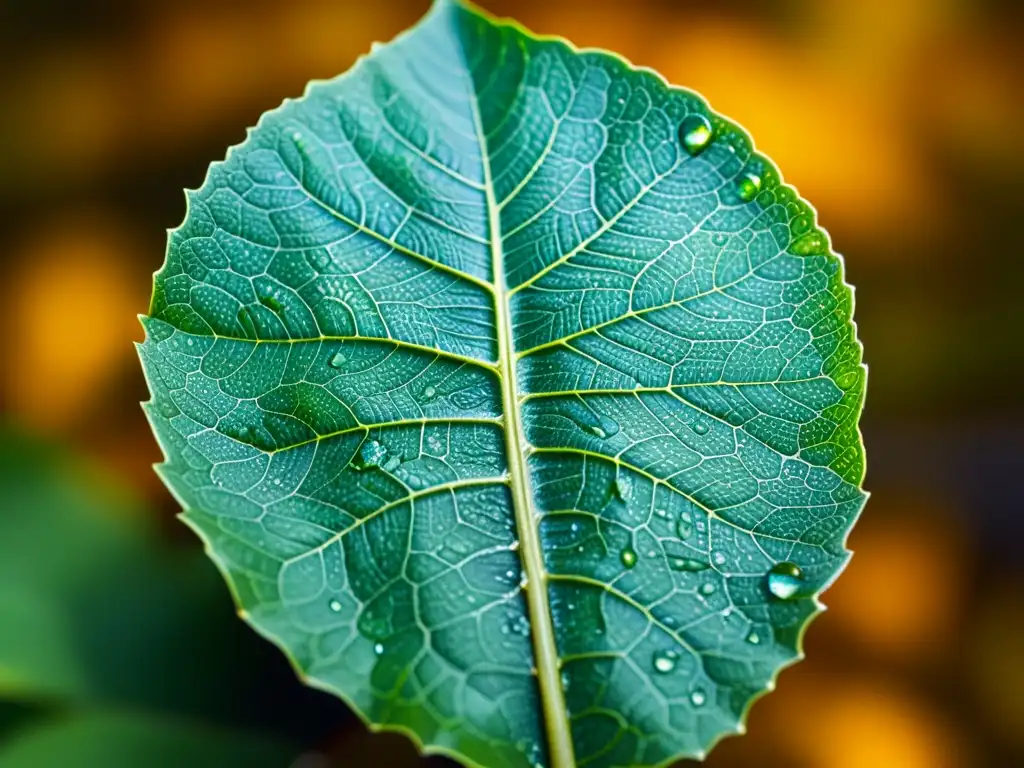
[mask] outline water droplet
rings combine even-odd
[[[391,472],[398,468],[401,463],[401,457],[393,455],[388,458],[381,466],[384,471]]]
[[[705,703],[706,699],[706,695],[704,691],[700,689],[696,689],[691,693],[690,700],[694,706],[701,706]]]
[[[791,230],[794,236],[798,236],[803,234],[812,230],[814,225],[814,221],[812,216],[808,214],[800,214],[793,219],[790,223]]]
[[[275,312],[281,312],[284,308],[281,302],[273,296],[269,295],[264,295],[259,297],[260,303]]]
[[[568,691],[569,687],[570,687],[571,679],[567,671],[563,670],[561,673],[561,682],[564,690]]]
[[[380,466],[388,452],[386,447],[376,440],[365,441],[360,450],[360,458],[364,467],[373,467]]]
[[[835,379],[835,383],[843,390],[848,390],[854,387],[859,378],[857,370],[850,370],[841,374]]]
[[[716,565],[721,565],[725,562],[726,558],[724,554],[720,552],[714,553],[713,559]]]
[[[695,156],[701,153],[711,143],[713,136],[712,127],[709,120],[701,115],[694,114],[684,118],[680,125],[679,132],[680,139],[688,154]]]
[[[341,352],[338,352],[334,355],[333,355],[329,362],[330,366],[337,369],[342,367],[347,361],[347,357]]]
[[[760,643],[760,637],[756,632],[752,631],[747,635],[746,640],[747,642],[755,645]]]
[[[767,578],[767,584],[769,592],[778,599],[786,600],[795,596],[803,586],[803,573],[799,566],[789,561],[776,564],[769,572]]]
[[[665,674],[671,672],[675,669],[679,656],[678,652],[671,650],[659,650],[654,653],[653,658],[653,663],[656,671]]]
[[[710,567],[708,564],[700,560],[689,558],[672,558],[669,562],[670,567],[675,571],[694,572],[705,570]]]
[[[823,234],[817,231],[813,231],[794,239],[790,246],[790,250],[793,254],[802,256],[820,254],[824,253],[827,248],[827,243]]]
[[[711,240],[712,244],[719,247],[723,246],[727,243],[728,239],[728,235],[721,233],[716,233],[712,235]]]
[[[607,437],[607,433],[599,425],[595,425],[591,427],[592,433],[603,440]]]
[[[738,194],[741,200],[748,202],[754,199],[760,190],[761,186],[761,179],[759,175],[748,171],[742,175],[738,184]]]
[[[437,389],[433,386],[427,386],[422,390],[420,399],[424,402],[429,402],[433,400],[437,395]]]
[[[709,432],[709,428],[708,424],[702,421],[697,421],[692,427],[694,432],[699,435],[705,435]]]
[[[692,517],[687,513],[683,513],[677,523],[676,529],[678,537],[684,540],[689,538],[693,533]]]
[[[700,590],[702,594],[706,595],[710,595],[714,593],[715,589],[715,585],[709,582],[702,585]]]
[[[626,475],[620,474],[616,476],[613,487],[613,491],[616,496],[623,501],[627,501],[631,498],[633,490],[632,480]]]
[[[333,612],[337,613],[341,611],[343,606],[339,600],[335,599],[331,599],[328,604],[329,609]]]
[[[382,643],[376,643],[374,646],[374,650],[375,654],[379,656],[383,654],[384,650],[384,647]]]
[[[627,547],[621,551],[620,558],[623,565],[627,568],[632,568],[636,565],[637,559],[637,553],[631,548]]]

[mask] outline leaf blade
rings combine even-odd
[[[737,127],[710,112],[699,98],[604,52],[584,51],[492,20],[460,3],[438,3],[424,22],[332,83],[312,85],[304,98],[270,114],[190,198],[190,212],[157,279],[152,315],[172,327],[141,349],[155,398],[148,410],[172,463],[164,473],[229,578],[250,621],[284,648],[303,672],[343,697],[367,719],[404,730],[420,743],[471,762],[516,765],[547,759],[608,764],[661,764],[681,755],[700,756],[724,733],[739,730],[747,706],[793,658],[818,596],[846,561],[845,537],[862,504],[863,451],[856,425],[863,397],[863,369],[852,323],[852,296],[813,214]],[[499,567],[479,572],[455,557],[414,577],[386,557],[382,573],[411,582],[403,593],[348,595],[352,643],[364,634],[358,671],[318,680],[311,636],[324,643],[326,573],[357,580],[388,552],[385,532],[407,541],[409,562],[419,556],[420,517],[445,519],[441,497],[461,515],[460,501],[505,511],[502,544],[464,543],[456,524],[447,535],[490,556],[504,547]],[[406,657],[406,677],[366,656],[389,640],[404,654],[402,632],[373,634],[388,610],[416,625],[405,609],[434,578],[447,585],[432,600],[480,598],[486,607],[443,618],[463,625],[443,660],[488,670],[483,683],[445,714],[414,705],[407,683],[431,676]],[[309,508],[288,510],[287,537],[260,521],[280,499],[256,489],[256,477],[289,483],[272,463],[287,455],[321,486],[290,484]],[[167,340],[199,346],[231,336],[257,367],[186,355]],[[771,602],[767,573],[792,559],[804,578],[798,600]],[[680,123],[704,114],[714,139],[698,153],[679,142]],[[232,496],[207,488],[220,452],[239,468]],[[324,561],[320,527],[364,542]],[[212,397],[217,364],[243,384],[225,400]],[[630,630],[621,637],[584,638],[608,613]],[[498,650],[526,620],[534,639],[504,657]],[[467,480],[495,483],[488,497],[455,495]],[[538,667],[539,686],[510,671],[515,664]],[[478,586],[489,577],[510,591],[500,600]],[[283,341],[288,352],[273,360],[260,346]],[[433,424],[426,415],[432,402],[448,404]],[[514,706],[486,699],[508,689]],[[448,451],[464,442],[474,448],[450,460]],[[396,345],[383,362],[373,344]],[[522,565],[533,590],[517,590]],[[587,634],[574,613],[587,605]],[[430,626],[412,645],[433,643]],[[414,478],[437,495],[408,486]],[[487,454],[505,459],[481,468]],[[374,375],[391,389],[373,390]]]

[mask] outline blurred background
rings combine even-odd
[[[825,600],[830,609],[807,634],[807,660],[782,675],[777,691],[753,707],[747,737],[724,741],[706,761],[710,767],[780,765],[813,768],[1007,766],[1024,762],[1024,412],[1019,401],[1024,369],[1024,255],[1020,234],[1024,172],[1024,5],[986,0],[618,0],[483,0],[485,8],[585,46],[606,47],[704,94],[714,109],[740,122],[818,211],[857,288],[856,316],[871,372],[864,430],[872,497],[849,543],[857,555]],[[148,396],[132,342],[143,337],[135,314],[147,311],[152,273],[164,261],[165,231],[184,217],[183,187],[198,188],[207,170],[262,112],[301,92],[306,81],[341,73],[376,40],[387,40],[425,13],[429,0],[133,0],[0,0],[0,219],[4,232],[0,403],[0,768],[96,765],[224,766],[449,765],[438,757],[423,761],[399,736],[370,736],[339,701],[300,686],[282,656],[234,618],[225,586],[192,534],[174,519],[178,506],[150,469],[161,458],[138,403]],[[135,760],[115,763],[105,751],[112,745]]]

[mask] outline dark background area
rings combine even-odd
[[[1024,368],[1024,128],[1021,6],[972,0],[813,0],[694,2],[675,0],[484,0],[485,8],[585,46],[610,48],[704,95],[714,109],[740,122],[818,211],[856,286],[856,319],[870,370],[864,431],[871,499],[849,543],[857,555],[824,600],[831,608],[807,633],[807,660],[781,675],[778,690],[753,707],[747,736],[722,743],[707,761],[710,767],[780,765],[816,768],[1007,766],[1024,760],[1024,415],[1020,397]],[[0,420],[24,439],[57,446],[129,499],[127,517],[141,516],[153,527],[161,557],[192,557],[201,545],[174,517],[178,507],[150,469],[161,457],[138,403],[148,397],[132,341],[143,337],[135,315],[147,311],[152,272],[163,262],[166,232],[184,217],[183,188],[199,187],[207,169],[264,111],[300,94],[307,80],[340,74],[376,40],[387,40],[422,16],[428,1],[266,0],[89,1],[0,1],[0,221],[3,225]],[[202,643],[231,651],[187,653],[188,643],[159,642],[160,626],[123,629],[116,621],[85,623],[90,632],[149,632],[152,664],[173,663],[240,698],[218,709],[188,710],[191,718],[237,724],[293,745],[302,766],[366,764],[417,765],[421,759],[399,736],[370,736],[340,702],[300,686],[281,655],[234,619],[227,593],[210,564],[203,563],[202,594],[213,609],[188,617]],[[44,696],[13,692],[0,711],[0,746],[52,703]],[[144,599],[99,582],[90,598],[110,613]],[[5,489],[30,481],[5,460]],[[4,497],[1,516],[27,513]],[[18,590],[17,578],[0,584],[0,592]]]

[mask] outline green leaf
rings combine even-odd
[[[146,408],[168,460],[159,469],[230,584],[247,620],[285,651],[308,683],[337,693],[372,725],[404,731],[426,749],[487,766],[654,765],[705,753],[722,735],[739,731],[748,706],[800,652],[801,633],[848,557],[844,540],[862,505],[863,452],[857,426],[866,381],[841,265],[813,213],[738,127],[712,112],[699,97],[605,52],[587,51],[498,22],[459,2],[439,2],[420,24],[331,82],[312,83],[303,97],[269,113],[188,198],[187,220],[171,234],[140,351],[153,396]]]
[[[40,768],[44,766],[60,766],[64,768],[136,768],[141,765],[153,768],[224,768],[228,766],[245,766],[249,768],[282,768],[293,755],[280,745],[249,734],[233,733],[135,714],[116,712],[87,712],[45,721],[21,731],[8,742],[0,745],[0,768]]]

